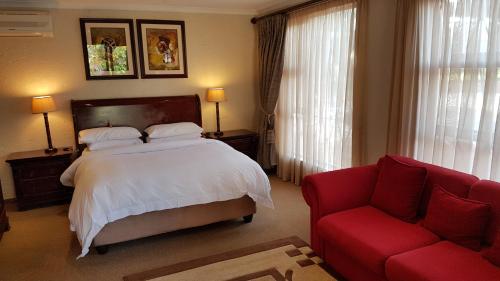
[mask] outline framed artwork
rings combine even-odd
[[[188,78],[184,21],[156,20],[144,20],[138,19],[137,24],[138,42],[141,67],[141,78]]]
[[[122,79],[138,79],[136,63],[135,47],[133,23],[132,19],[101,19],[81,18],[80,23],[85,69],[87,80]]]

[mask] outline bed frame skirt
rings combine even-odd
[[[229,220],[251,215],[256,212],[256,206],[254,201],[246,195],[237,199],[209,203],[159,211],[150,212],[139,215],[130,216],[113,222],[106,225],[97,235],[93,241],[93,246],[98,247],[136,239],[188,228],[205,225],[221,221]]]

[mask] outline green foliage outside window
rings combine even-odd
[[[105,71],[112,72],[109,74],[116,75],[121,75],[128,74],[129,69],[128,65],[127,48],[126,46],[120,46],[114,47],[112,55],[113,59],[109,61],[106,58],[106,53],[104,45],[99,44],[97,45],[87,45],[90,73],[92,75],[101,75]]]

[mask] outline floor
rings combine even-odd
[[[239,220],[219,223],[203,227],[170,233],[114,245],[106,255],[98,255],[94,250],[87,256],[79,260],[75,260],[80,251],[80,246],[75,236],[69,229],[67,215],[68,205],[55,206],[22,212],[16,212],[14,206],[9,206],[8,213],[11,224],[11,230],[5,234],[0,242],[0,280],[41,280],[45,281],[60,280],[122,280],[123,276],[175,263],[290,236],[295,235],[309,242],[309,210],[302,198],[300,188],[288,182],[284,182],[275,177],[271,177],[272,195],[275,205],[275,210],[258,206],[258,210],[252,223],[244,224]]]

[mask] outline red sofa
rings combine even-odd
[[[370,200],[378,177],[380,160],[379,164],[340,170],[312,175],[304,178],[302,185],[303,196],[310,207],[311,239],[312,248],[327,264],[350,281],[374,281],[378,280],[401,281],[500,281],[500,269],[481,256],[481,252],[477,252],[442,239],[419,224],[407,223],[384,212],[370,205]],[[438,184],[451,193],[463,198],[468,198],[491,204],[492,216],[484,237],[484,245],[491,245],[499,225],[500,217],[500,183],[481,180],[471,175],[424,163],[408,158],[392,156],[398,161],[414,166],[425,167],[428,173],[418,211],[419,218],[423,218],[434,186]]]

